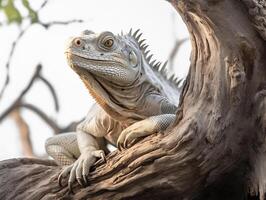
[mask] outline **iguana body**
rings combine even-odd
[[[115,36],[110,32],[104,32],[100,34],[96,34],[91,31],[84,31],[81,36],[71,39],[68,44],[66,51],[67,57],[69,64],[80,77],[96,101],[90,110],[85,120],[77,126],[77,131],[73,133],[62,134],[48,139],[46,143],[46,149],[49,155],[53,157],[59,165],[67,165],[61,174],[59,180],[70,172],[69,182],[70,190],[72,183],[76,180],[82,185],[86,185],[86,178],[89,172],[90,167],[95,161],[97,157],[104,158],[104,153],[105,149],[104,143],[104,139],[115,145],[120,149],[129,147],[134,140],[166,129],[175,120],[176,104],[178,101],[179,91],[176,82],[173,78],[167,79],[164,70],[165,65],[161,67],[159,63],[151,62],[151,56],[148,55],[147,46],[140,39],[141,34],[137,31],[133,34],[119,35]]]

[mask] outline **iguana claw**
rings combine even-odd
[[[74,194],[72,186],[73,182],[68,182],[68,189],[70,194]]]
[[[100,153],[102,161],[105,163],[106,163],[106,160],[105,153],[103,152]]]
[[[60,187],[64,186],[62,185],[62,181],[63,177],[65,177],[68,173],[69,175],[69,171],[70,172],[73,165],[69,165],[71,166],[68,166],[61,171],[58,177],[58,183]]]

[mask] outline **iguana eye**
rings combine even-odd
[[[114,40],[110,38],[111,39],[107,39],[104,43],[104,46],[110,48],[113,46],[114,42]]]
[[[137,56],[134,51],[131,51],[129,54],[129,60],[130,64],[134,67],[136,67],[138,63],[138,59]]]
[[[74,40],[75,45],[79,47],[80,45],[81,47],[81,40],[77,38],[77,39]]]
[[[110,32],[104,32],[99,36],[98,41],[98,46],[101,50],[108,51],[115,50],[116,46],[116,37]]]

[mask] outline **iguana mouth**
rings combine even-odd
[[[110,64],[111,62],[116,64],[117,66],[117,63],[111,61],[105,60],[88,59],[70,52],[65,52],[66,55],[71,67],[72,68],[79,74],[86,87],[89,91],[91,95],[102,108],[110,115],[117,118],[121,118],[121,115],[115,111],[119,107],[123,106],[118,102],[117,102],[113,96],[111,95],[110,91],[107,90],[102,83],[102,81],[108,81],[106,80],[105,80],[101,77],[91,72],[85,68],[73,62],[73,59],[78,58],[76,59],[84,63],[90,62],[90,65],[96,65],[92,63],[97,63],[101,62],[104,65]]]
[[[67,55],[67,59],[70,60],[72,60],[76,58],[80,60],[82,62],[97,63],[110,64],[114,64],[118,65],[122,67],[123,65],[123,64],[117,61],[109,60],[96,59],[90,58],[80,55],[77,54],[72,52],[66,51],[65,54]]]

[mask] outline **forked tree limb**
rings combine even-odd
[[[62,126],[55,122],[52,118],[39,108],[36,106],[31,104],[24,101],[25,97],[32,88],[37,81],[40,81],[44,83],[47,87],[52,96],[54,102],[54,106],[56,111],[59,111],[59,104],[57,94],[54,88],[50,82],[44,77],[43,76],[41,72],[42,70],[42,65],[38,64],[36,67],[35,71],[30,79],[28,83],[25,87],[17,97],[0,115],[0,124],[5,119],[15,110],[20,108],[24,108],[29,110],[31,111],[41,118],[54,132],[56,134],[63,132],[70,132],[76,129],[75,128],[75,127],[81,120],[76,121],[72,122],[65,126]]]
[[[232,199],[236,200],[245,198],[250,188],[256,192],[262,181],[258,175],[264,161],[261,155],[265,138],[266,122],[265,112],[266,106],[265,92],[266,88],[266,47],[265,42],[255,29],[249,18],[248,10],[243,2],[239,0],[171,0],[172,4],[181,15],[188,28],[192,45],[191,66],[181,98],[176,123],[163,134],[159,133],[147,137],[130,148],[121,152],[116,151],[107,156],[107,163],[96,163],[89,177],[90,186],[81,189],[77,183],[74,188],[74,194],[68,194],[66,184],[61,189],[57,183],[57,178],[60,168],[43,161],[22,159],[5,161],[0,166],[1,191],[0,198],[9,199],[113,199],[205,199]],[[11,187],[13,192],[8,192]]]

